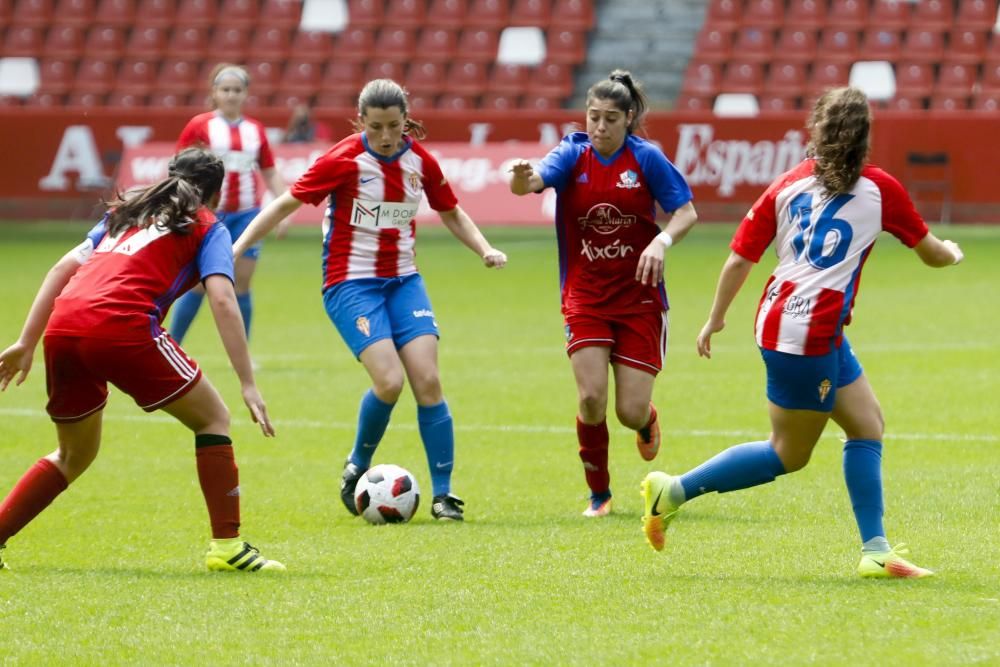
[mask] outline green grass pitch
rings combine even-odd
[[[437,525],[429,516],[429,497],[409,525],[373,527],[345,514],[338,497],[339,472],[352,440],[357,403],[368,384],[321,309],[318,229],[297,229],[287,241],[267,241],[256,280],[252,349],[279,437],[266,441],[249,421],[207,309],[203,309],[185,346],[224,394],[231,408],[242,485],[244,536],[289,567],[286,577],[233,576],[203,571],[208,525],[195,473],[192,437],[163,414],[146,416],[126,397],[113,393],[106,415],[103,451],[89,472],[9,544],[4,556],[14,570],[0,577],[0,661],[4,664],[369,664],[460,665],[503,664],[1000,664],[1000,436],[1000,228],[938,227],[936,233],[962,242],[967,261],[959,267],[932,271],[888,235],[882,237],[866,269],[850,338],[883,404],[887,425],[884,473],[889,541],[909,543],[914,561],[940,574],[925,581],[861,581],[855,574],[859,543],[841,473],[839,433],[831,425],[806,470],[754,490],[698,499],[672,524],[664,553],[650,550],[641,536],[638,482],[653,466],[681,472],[731,444],[767,436],[762,364],[751,339],[753,311],[774,255],[755,270],[715,342],[712,361],[697,358],[693,341],[706,316],[732,227],[701,225],[669,253],[670,351],[653,396],[663,420],[665,446],[652,466],[638,458],[632,434],[611,421],[614,515],[602,521],[581,518],[586,496],[574,435],[575,389],[564,349],[552,229],[487,229],[490,239],[510,256],[507,269],[490,272],[442,229],[421,229],[417,254],[441,328],[440,371],[457,429],[456,493],[468,501],[465,525]],[[85,225],[0,225],[0,346],[14,341],[39,282],[51,264],[85,234]],[[29,382],[0,396],[0,494],[5,494],[26,468],[54,447],[54,430],[44,415],[44,376],[40,350]],[[405,393],[375,461],[403,464],[430,490],[411,396]]]

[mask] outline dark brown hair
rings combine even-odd
[[[631,73],[625,70],[617,69],[611,73],[607,79],[600,81],[591,86],[587,93],[587,107],[593,99],[611,100],[620,111],[627,113],[632,110],[633,116],[627,127],[628,133],[633,133],[640,129],[643,117],[648,109],[648,101],[640,83],[633,79]]]
[[[112,201],[106,202],[110,209],[106,223],[108,235],[114,236],[131,227],[147,227],[151,225],[183,234],[190,233],[190,226],[194,223],[198,209],[213,200],[221,189],[224,176],[224,167],[221,159],[212,153],[201,148],[188,148],[176,154],[169,164],[167,178],[146,188],[119,195]]]
[[[815,159],[814,174],[828,194],[833,195],[844,193],[852,189],[860,176],[870,150],[870,134],[872,118],[867,98],[861,90],[851,87],[827,90],[816,102],[807,123],[810,134],[810,141],[806,153]]]
[[[383,109],[388,109],[394,106],[399,107],[405,119],[404,132],[416,139],[421,140],[426,137],[426,131],[422,123],[409,117],[408,108],[407,93],[404,88],[391,79],[375,79],[367,83],[360,92],[358,100],[358,116],[365,116],[368,108],[373,107]],[[362,132],[365,124],[356,118],[352,121],[355,131]]]

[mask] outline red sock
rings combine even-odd
[[[68,483],[60,470],[48,459],[42,458],[28,469],[0,505],[0,545],[5,544],[8,539],[16,534],[40,513],[63,491],[68,487]]]
[[[232,444],[218,444],[209,446],[201,446],[196,448],[196,458],[199,480],[207,506],[211,524],[213,539],[225,539],[239,536],[240,516],[240,495],[238,471],[234,456]]]
[[[579,453],[584,469],[587,483],[592,492],[596,494],[606,493],[609,489],[608,453],[609,435],[606,420],[596,425],[587,425],[577,417],[577,433],[580,446]]]

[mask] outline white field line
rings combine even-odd
[[[573,435],[577,431],[574,427],[524,424],[496,425],[492,424],[463,424],[459,422],[455,426],[455,431],[475,433],[535,433],[565,435]],[[1000,442],[1000,436],[989,434],[961,433],[887,433],[885,440],[984,442]],[[758,438],[767,434],[763,431],[741,430],[681,429],[664,429],[664,433],[671,437],[706,438],[724,437],[739,438]],[[276,429],[293,428],[352,431],[357,428],[355,422],[343,422],[296,419],[274,421]],[[107,421],[173,423],[175,419],[164,414],[146,415],[104,415]],[[11,408],[0,408],[0,416],[7,417],[48,420],[48,415],[43,410]],[[391,430],[416,431],[418,426],[412,423],[395,423],[390,425]],[[234,417],[232,422],[240,427],[249,426],[251,421]],[[620,434],[633,433],[627,429],[619,427],[611,429]],[[826,433],[824,437],[843,438],[834,431]]]

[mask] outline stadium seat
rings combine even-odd
[[[869,16],[869,27],[873,29],[900,30],[905,29],[910,22],[911,7],[914,3],[907,0],[877,0],[872,4]]]
[[[248,29],[219,25],[215,28],[208,46],[207,58],[216,62],[240,63],[248,54],[248,46],[250,46],[250,35]],[[266,56],[258,56],[253,52],[254,57],[267,58]]]
[[[15,5],[12,13],[11,20],[12,24],[16,26],[29,26],[44,27],[51,23],[53,18],[53,4],[52,0],[18,0]]]
[[[590,30],[595,25],[595,13],[593,0],[554,0],[551,22],[552,27],[558,28]]]
[[[827,8],[825,0],[790,0],[784,22],[784,27],[806,28],[817,29],[823,27],[826,23]]]
[[[807,76],[807,65],[799,61],[786,60],[771,63],[763,88],[769,94],[781,96],[800,96],[806,90]]]
[[[705,24],[706,29],[726,30],[731,31],[739,27],[741,23],[743,8],[743,4],[742,0],[710,0],[706,13]]]
[[[725,93],[748,93],[754,95],[758,94],[763,90],[764,68],[761,63],[753,61],[732,61],[727,65],[721,81],[720,90]]]
[[[251,113],[255,113],[258,109],[269,106],[269,97],[264,97],[253,92],[250,92],[244,101],[243,108],[250,111]],[[198,97],[193,96],[190,103],[195,103]],[[205,106],[205,104],[199,103],[199,106]],[[207,105],[211,106],[210,100]]]
[[[110,91],[113,86],[116,73],[113,61],[102,58],[97,58],[86,56],[81,61],[71,85],[74,93],[86,93],[105,94]]]
[[[993,28],[997,21],[997,4],[995,0],[960,0],[955,21],[956,27],[978,30],[987,31]]]
[[[889,100],[886,106],[887,109],[897,111],[923,111],[926,107],[926,98],[917,96],[897,94],[893,99]]]
[[[445,93],[438,97],[435,107],[438,109],[453,111],[467,111],[477,108],[477,96],[457,93]]]
[[[173,30],[169,39],[166,52],[169,55],[180,56],[190,60],[201,60],[207,52],[209,41],[209,32],[207,28],[199,26],[187,26]]]
[[[370,60],[365,68],[365,80],[369,81],[374,79],[385,78],[400,82],[405,79],[405,64],[400,62],[392,61]]]
[[[492,68],[488,78],[488,90],[492,93],[515,97],[526,90],[529,77],[529,68],[522,65],[496,63]]]
[[[867,25],[869,0],[831,0],[827,16],[827,26],[849,30],[861,30]]]
[[[896,93],[895,73],[890,62],[880,60],[878,61],[857,61],[851,67],[848,82],[850,86],[858,88],[872,101],[886,101],[894,97]]]
[[[514,26],[505,28],[500,35],[496,59],[497,63],[535,66],[546,60],[547,49],[544,34],[541,28],[529,26]],[[559,54],[558,52],[552,60],[558,60],[569,57],[569,52]],[[550,32],[550,37],[556,33]],[[570,34],[567,30],[566,34]]]
[[[48,57],[44,57],[39,64],[39,86],[38,93],[48,93],[54,95],[63,95],[71,89],[75,78],[76,60]]]
[[[416,49],[418,55],[423,59],[438,60],[449,60],[455,57],[457,52],[458,34],[455,30],[438,28],[427,28],[422,30],[418,39]]]
[[[184,57],[180,58],[170,58],[161,63],[154,90],[175,93],[181,96],[186,96],[207,85],[199,80],[197,67],[191,59]]]
[[[278,27],[260,25],[254,32],[251,43],[251,50],[256,57],[271,59],[278,61],[284,60],[289,55],[290,45],[290,36],[288,30]]]
[[[565,99],[572,94],[574,88],[573,71],[571,66],[563,64],[548,62],[537,67],[529,75],[528,87],[527,92],[536,94],[542,93]]]
[[[388,0],[382,23],[383,26],[398,27],[404,27],[412,29],[420,28],[425,24],[427,11],[426,0]]]
[[[683,93],[696,96],[714,96],[719,91],[722,77],[722,66],[718,63],[691,61],[686,69],[681,88]]]
[[[465,26],[489,29],[496,31],[507,25],[508,19],[508,2],[504,0],[469,0],[469,5],[466,17]]]
[[[421,60],[409,64],[405,81],[405,88],[412,93],[418,93],[430,96],[438,95],[445,90],[445,80],[447,65],[441,61],[427,60]]]
[[[458,52],[463,59],[490,62],[495,61],[497,54],[499,38],[497,31],[481,28],[464,29],[458,40]]]
[[[222,0],[218,15],[220,21],[230,26],[237,27],[251,28],[258,23],[259,2],[256,0]]]
[[[179,3],[175,19],[176,26],[199,25],[220,25],[221,22],[218,22],[217,7],[214,0],[178,0]]]
[[[9,28],[5,37],[0,55],[7,57],[38,57],[44,53],[44,29],[38,26],[30,25],[14,25]]]
[[[958,61],[976,64],[983,61],[986,53],[987,35],[985,31],[960,27],[953,30],[950,34],[946,57],[950,61]]]
[[[542,92],[532,92],[521,96],[519,103],[521,109],[526,109],[536,111],[547,111],[561,108],[562,106],[564,97]]]
[[[818,52],[824,61],[854,62],[858,57],[859,44],[857,30],[841,28],[831,28],[824,30],[821,34]]]
[[[94,17],[94,23],[98,25],[121,26],[130,26],[135,24],[136,18],[136,0],[99,0]]]
[[[707,27],[700,31],[695,40],[693,57],[701,61],[706,61],[723,63],[729,59],[732,47],[733,33],[726,30],[711,28]]]
[[[289,52],[294,54],[297,59],[310,60],[324,63],[333,59],[333,37],[329,32],[317,31],[295,30],[292,35]]]
[[[88,26],[93,22],[95,13],[95,7],[94,0],[58,0],[53,16],[53,22],[58,25],[67,25]]]
[[[919,28],[912,28],[906,34],[904,39],[903,52],[908,59],[934,63],[943,60],[945,53],[945,42],[943,33],[939,30],[934,30]]]
[[[156,90],[148,97],[148,106],[152,108],[168,108],[168,109],[186,106],[187,102],[188,96],[173,92]]]
[[[299,30],[322,31],[337,33],[343,31],[348,25],[350,21],[349,10],[346,0],[302,0],[302,11],[298,26]]]
[[[956,112],[968,110],[970,98],[966,95],[943,93],[939,92],[932,96],[929,108],[934,111]]]
[[[357,96],[363,84],[364,67],[361,63],[339,60],[332,60],[325,67],[320,83],[320,91]]]
[[[23,105],[28,107],[55,108],[64,107],[66,104],[65,97],[62,95],[44,92],[37,92],[23,99]]]
[[[135,16],[136,26],[144,25],[163,26],[168,27],[173,25],[176,12],[176,0],[139,0],[139,4]]]
[[[333,58],[362,62],[366,62],[370,60],[374,52],[374,33],[371,29],[349,27],[335,37],[333,51]]]
[[[509,111],[519,108],[520,96],[514,93],[489,92],[482,97],[480,103],[480,108],[493,111]]]
[[[49,30],[44,45],[44,52],[46,56],[71,58],[78,57],[82,54],[85,35],[84,28],[74,24],[53,25]]]
[[[548,31],[546,42],[546,55],[548,61],[573,64],[581,63],[585,60],[587,47],[586,40],[586,32],[563,29],[553,29]]]
[[[487,80],[485,63],[478,61],[467,60],[453,62],[449,67],[445,88],[446,92],[462,95],[479,95],[485,92]]]
[[[306,96],[315,95],[320,89],[320,83],[323,72],[320,64],[309,61],[292,59],[286,63],[282,76],[278,83],[278,91]]]
[[[799,110],[799,97],[795,95],[766,92],[758,96],[758,105],[761,113],[782,113]]]
[[[776,29],[784,23],[784,2],[780,0],[745,0],[742,23],[744,25],[750,25],[762,28]]]
[[[763,27],[747,26],[737,31],[733,51],[733,55],[743,60],[753,60],[759,62],[764,62],[771,59],[774,54],[774,35],[773,30]]]
[[[747,93],[724,93],[716,96],[713,106],[713,112],[716,116],[725,117],[753,117],[759,115],[759,104],[755,95]]]
[[[247,63],[246,68],[250,77],[250,87],[253,93],[261,97],[266,97],[272,93],[275,89],[280,75],[280,67],[277,63],[267,60],[254,58]],[[208,62],[205,65],[210,69],[214,67],[214,63]],[[209,77],[206,75],[200,79],[207,81]]]
[[[547,28],[550,23],[552,16],[551,0],[513,0],[513,2],[508,21],[508,26],[523,26]]]
[[[258,22],[262,25],[273,26],[290,29],[298,27],[300,21],[302,4],[301,0],[263,0],[260,10]]]
[[[40,74],[37,59],[28,57],[17,57],[0,59],[0,96],[9,96],[24,98],[38,91],[40,86]]]
[[[901,36],[898,31],[879,28],[874,28],[866,32],[859,51],[859,59],[869,61],[882,60],[892,62],[898,61],[902,54]]]
[[[409,110],[412,114],[415,110],[418,113],[424,110],[436,108],[436,96],[431,96],[419,94],[414,94],[409,96],[408,104]]]
[[[352,110],[356,107],[357,101],[357,93],[351,94],[341,93],[333,91],[322,91],[316,98],[315,109],[343,109]]]
[[[125,33],[122,28],[111,26],[99,26],[91,29],[84,45],[84,52],[87,56],[111,59],[118,59],[124,53],[125,43]]]
[[[428,27],[432,26],[436,28],[457,29],[461,28],[465,24],[466,8],[466,0],[431,0],[428,10],[426,24]]]
[[[896,65],[895,72],[897,95],[916,97],[926,97],[931,94],[934,84],[934,69],[931,63],[924,62],[906,61]]]
[[[954,20],[954,0],[922,0],[917,3],[911,3],[913,6],[911,22],[913,27],[919,27],[930,29],[944,30],[952,27]]]
[[[140,93],[141,92],[126,89],[122,90],[116,89],[109,94],[104,103],[106,106],[114,108],[134,108],[147,106],[147,95]]]
[[[375,52],[380,59],[407,62],[413,58],[416,52],[416,35],[413,29],[395,27],[388,27],[380,30],[375,42]]]
[[[348,28],[366,28],[377,29],[384,25],[383,0],[349,0],[348,5]]]
[[[307,95],[299,92],[283,90],[277,90],[268,100],[267,106],[277,109],[284,110],[289,112],[300,105],[311,106],[312,95]]]
[[[1000,110],[1000,91],[980,91],[974,96],[971,108],[976,111],[996,113]]]
[[[817,47],[816,32],[810,29],[802,29],[789,27],[781,31],[774,53],[783,60],[793,60],[805,62],[812,62],[816,57]]]
[[[145,95],[153,90],[156,73],[155,66],[145,58],[126,57],[120,64],[113,88],[120,92],[130,92],[136,95]]]
[[[106,93],[101,93],[85,91],[74,91],[68,97],[66,101],[67,107],[74,108],[84,108],[89,109],[103,106],[106,97]]]
[[[675,103],[674,110],[680,112],[692,112],[703,113],[707,111],[711,111],[714,101],[714,96],[691,94],[684,92],[677,99]]]
[[[850,63],[839,61],[819,61],[813,64],[812,74],[808,83],[809,90],[814,94],[819,94],[830,88],[842,87],[848,84],[850,72]]]
[[[982,77],[980,83],[980,87],[983,92],[1000,92],[1000,60],[992,60],[984,63]]]
[[[954,97],[970,96],[978,78],[976,66],[964,63],[947,62],[941,64],[935,89],[933,94]]]
[[[14,0],[0,0],[0,26],[10,25],[13,12],[13,4]]]
[[[125,55],[132,57],[142,57],[150,59],[157,59],[165,52],[167,44],[167,29],[155,26],[141,26],[132,30],[125,47]]]

